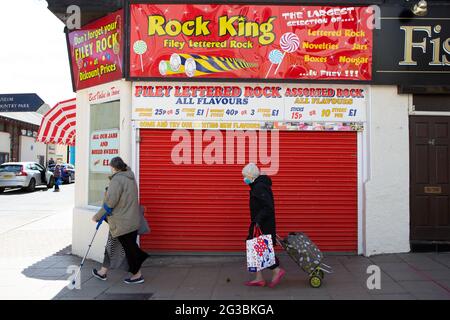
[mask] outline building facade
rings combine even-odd
[[[161,5],[148,3],[126,2],[116,11],[67,34],[77,101],[77,184],[83,186],[76,189],[72,247],[74,254],[83,255],[93,228],[91,217],[99,208],[109,175],[108,161],[119,154],[137,175],[141,202],[147,209],[146,217],[152,226],[152,233],[140,239],[141,246],[152,253],[243,253],[249,220],[247,187],[242,182],[241,169],[248,161],[255,161],[273,179],[278,233],[283,236],[292,231],[304,231],[325,251],[369,255],[410,251],[415,242],[449,242],[448,152],[448,89],[445,85],[450,57],[445,16],[448,5],[429,4],[428,19],[416,19],[408,3],[392,5],[388,2],[341,2],[337,5],[311,1],[301,5],[291,3],[260,5],[195,4],[175,3]],[[105,224],[91,252],[94,259],[101,260],[108,230]],[[89,55],[89,35],[97,37],[93,45],[104,43],[104,48]],[[381,13],[381,29],[370,23],[378,7]],[[441,32],[439,59],[435,50],[439,42],[430,33]],[[423,28],[412,28],[419,21]]]

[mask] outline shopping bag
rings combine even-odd
[[[272,237],[271,235],[263,235],[259,229],[258,231],[256,231],[260,234],[256,236],[252,239],[246,241],[247,253],[247,267],[249,272],[257,272],[269,267],[276,263],[275,258],[275,253],[274,253]]]
[[[147,220],[145,218],[145,212],[146,210],[144,206],[140,205],[139,212],[140,210],[140,226],[138,230],[138,235],[142,235],[145,234],[150,233],[151,230]]]

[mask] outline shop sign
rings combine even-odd
[[[119,156],[119,129],[107,129],[105,130],[97,130],[92,132],[90,138],[90,171],[100,173],[110,173],[109,161],[113,158]]]
[[[348,122],[264,122],[234,121],[167,121],[144,121],[136,121],[136,128],[149,129],[164,129],[199,130],[270,130],[293,131],[364,131],[364,123]]]
[[[163,85],[159,83],[137,82],[133,84],[132,105],[133,109],[132,120],[139,121],[139,126],[147,127],[175,129],[179,128],[188,129],[260,129],[263,122],[263,128],[286,128],[294,126],[298,129],[300,125],[288,123],[300,123],[321,122],[322,127],[324,122],[345,123],[351,123],[364,122],[366,118],[367,94],[367,86],[343,85],[332,85],[322,86],[318,84],[247,84],[239,85],[219,83],[193,83],[189,85]]]
[[[120,90],[118,86],[112,86],[108,88],[105,88],[93,91],[88,93],[88,97],[89,103],[94,104],[92,103],[97,103],[119,99],[120,99]]]
[[[375,31],[374,38],[374,53],[376,57],[374,64],[374,84],[427,85],[443,86],[450,83],[450,7],[443,5],[429,5],[427,15],[422,18],[408,13],[407,17],[401,7],[395,7],[383,6],[382,11],[381,28]]]
[[[68,38],[71,62],[74,89],[78,90],[117,80],[122,78],[123,44],[122,36],[123,11],[120,10],[112,14],[97,20],[85,26],[81,29],[73,31],[68,34]]]
[[[281,6],[185,4],[131,4],[130,47],[130,64],[129,77],[134,78],[215,78],[267,79],[360,80],[369,81],[372,77],[372,12],[366,7]]]

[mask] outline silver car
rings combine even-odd
[[[52,188],[55,182],[53,173],[49,171],[38,163],[32,162],[8,162],[0,165],[0,192],[3,192],[7,188],[23,188],[30,192],[34,191],[37,186],[45,186],[48,188]]]

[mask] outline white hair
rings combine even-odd
[[[245,176],[249,176],[255,179],[260,175],[260,171],[256,164],[252,163],[248,163],[242,170],[242,175]]]

